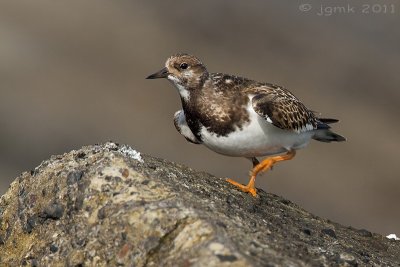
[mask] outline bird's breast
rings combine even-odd
[[[205,91],[200,94],[192,93],[190,101],[183,103],[183,108],[185,112],[187,120],[189,126],[195,134],[200,134],[201,127],[204,127],[211,132],[219,136],[226,136],[241,128],[249,122],[249,116],[246,109],[249,102],[248,97],[237,97],[236,99],[232,99],[232,95]]]

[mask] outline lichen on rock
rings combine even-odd
[[[238,191],[220,178],[160,159],[141,154],[130,147],[109,142],[103,145],[90,146],[58,156],[53,156],[31,172],[25,172],[12,183],[8,191],[0,200],[0,266],[30,265],[35,266],[125,266],[307,266],[311,265],[332,266],[379,265],[394,266],[400,265],[400,243],[369,231],[350,228],[316,217],[287,200],[260,190],[257,199]]]

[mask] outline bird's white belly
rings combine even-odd
[[[201,137],[204,145],[210,149],[218,153],[230,156],[248,157],[252,157],[272,155],[282,153],[294,149],[299,149],[305,147],[309,142],[314,133],[312,131],[300,133],[292,132],[287,130],[283,130],[275,126],[260,116],[251,108],[249,108],[250,116],[250,122],[244,125],[242,129],[230,133],[226,136],[217,136],[217,134],[210,132],[203,126],[201,129]]]

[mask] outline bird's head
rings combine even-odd
[[[208,77],[208,73],[206,68],[202,62],[196,57],[192,55],[186,54],[177,54],[168,58],[163,69],[147,77],[147,79],[167,78],[170,81],[177,87],[181,96],[185,98],[188,96],[191,90],[194,90],[202,86],[204,82]]]

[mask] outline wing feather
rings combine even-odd
[[[287,90],[277,87],[270,90],[260,90],[252,99],[252,104],[254,111],[277,127],[286,130],[298,132],[298,133],[313,130],[318,128],[319,122],[312,111],[308,110],[296,97]]]

